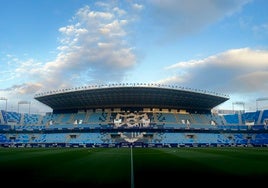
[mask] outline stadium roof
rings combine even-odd
[[[63,89],[36,94],[35,99],[55,110],[72,110],[93,109],[102,108],[100,109],[111,108],[149,108],[172,109],[180,109],[201,111],[203,110],[207,111],[229,99],[227,95],[207,91],[167,85],[155,84],[130,84],[114,84],[104,85],[86,86],[67,89]]]

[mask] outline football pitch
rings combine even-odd
[[[89,187],[127,187],[131,188],[168,186],[181,187],[184,185],[190,186],[199,182],[204,185],[216,181],[220,185],[227,185],[231,186],[230,183],[251,183],[268,182],[268,148],[234,147],[207,147],[197,148],[192,147],[188,148],[0,148],[0,155],[1,183],[16,183],[29,186],[44,185],[52,186],[55,185],[66,185],[75,186],[85,184]]]

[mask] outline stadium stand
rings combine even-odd
[[[125,87],[121,86],[111,87],[85,89],[76,91],[61,92],[54,94],[42,94],[37,96],[36,99],[51,107],[54,112],[49,112],[44,115],[14,112],[1,110],[0,117],[0,146],[5,147],[127,147],[131,146],[142,147],[193,147],[212,146],[216,147],[225,146],[245,146],[266,147],[268,144],[268,132],[267,128],[268,116],[268,110],[221,115],[215,113],[211,113],[211,108],[229,99],[225,96],[215,95],[193,91],[155,86],[146,87],[141,84],[137,87]],[[69,100],[70,95],[72,99],[71,104]],[[72,104],[82,104],[78,106]]]

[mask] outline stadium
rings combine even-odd
[[[188,172],[199,176],[204,175],[216,176],[220,179],[228,175],[232,177],[235,173],[236,178],[261,176],[267,174],[267,162],[256,165],[256,169],[244,167],[251,162],[246,161],[242,162],[238,160],[236,155],[241,152],[241,155],[247,153],[251,156],[258,156],[261,149],[262,154],[258,160],[264,158],[263,154],[267,155],[268,137],[268,110],[257,110],[253,112],[237,111],[231,114],[222,114],[214,113],[212,109],[228,100],[229,96],[219,93],[170,85],[134,83],[97,85],[55,90],[36,94],[34,99],[54,110],[43,115],[1,110],[0,117],[0,145],[2,156],[6,153],[14,152],[16,156],[23,155],[25,159],[31,156],[31,162],[20,159],[23,164],[19,163],[21,168],[5,166],[3,160],[0,160],[2,167],[9,173],[26,170],[28,174],[34,176],[36,181],[46,182],[48,171],[42,172],[50,165],[60,165],[62,161],[71,159],[74,154],[85,156],[85,151],[91,151],[96,158],[91,156],[87,160],[101,161],[98,166],[92,167],[92,163],[85,162],[85,166],[90,165],[88,169],[82,170],[81,162],[69,162],[76,165],[61,165],[60,170],[51,167],[49,181],[75,183],[83,181],[97,186],[104,185],[123,187],[129,186],[134,187],[134,183],[138,187],[145,185],[164,185],[164,179],[179,175],[185,178]],[[198,164],[198,155],[209,160],[214,167],[205,172],[208,163]],[[236,160],[240,165],[234,170],[226,169],[228,165],[221,162],[227,162],[231,163]],[[226,156],[228,152],[229,158],[220,161],[214,160],[220,155]],[[107,155],[116,156],[120,160],[111,162],[112,158],[107,159]],[[32,175],[37,171],[35,164],[41,169],[42,173],[37,176]],[[42,152],[44,163],[40,166],[39,162],[40,152]],[[188,156],[184,163],[176,157]],[[76,169],[76,177],[72,171],[68,173],[67,168]],[[193,152],[193,162],[186,161],[192,158],[187,152]],[[155,177],[160,179],[154,183],[148,180]],[[47,158],[52,152],[56,156],[52,158]],[[215,167],[222,168],[220,172],[215,171]],[[137,166],[133,167],[133,156]],[[23,178],[30,178],[23,173]],[[149,168],[143,167],[146,162]],[[107,167],[118,170],[107,170]],[[131,160],[131,170],[128,164]],[[174,183],[176,178],[169,181]],[[234,160],[229,160],[231,155]],[[265,170],[260,170],[260,165]],[[52,177],[51,171],[55,171]],[[195,171],[193,166],[198,167]],[[38,152],[38,157],[34,155]],[[23,152],[28,154],[24,156]],[[243,171],[239,171],[241,167]],[[3,177],[7,177],[6,173]]]
[[[131,146],[140,147],[174,147],[197,146],[227,146],[231,145],[256,146],[267,146],[268,142],[267,126],[268,114],[268,110],[221,115],[217,114],[211,112],[212,108],[228,100],[229,96],[218,93],[173,86],[154,84],[119,84],[88,86],[68,89],[64,89],[36,94],[35,99],[52,108],[53,112],[43,115],[1,111],[0,117],[1,127],[1,132],[0,143],[2,147],[95,147],[127,147]]]

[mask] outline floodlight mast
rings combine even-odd
[[[28,104],[29,115],[30,113],[30,108],[31,102],[29,101],[19,101],[18,104],[18,114],[19,112],[19,106],[23,104]]]
[[[5,107],[5,111],[7,111],[7,98],[3,97],[0,97],[0,100],[2,100],[6,102]]]
[[[238,105],[243,106],[243,112],[245,112],[245,103],[240,101],[236,102],[233,102],[232,104],[233,112],[234,114],[234,105]]]
[[[256,101],[256,111],[258,111],[258,103],[261,101],[268,101],[268,97],[264,97],[262,98],[257,98]]]

